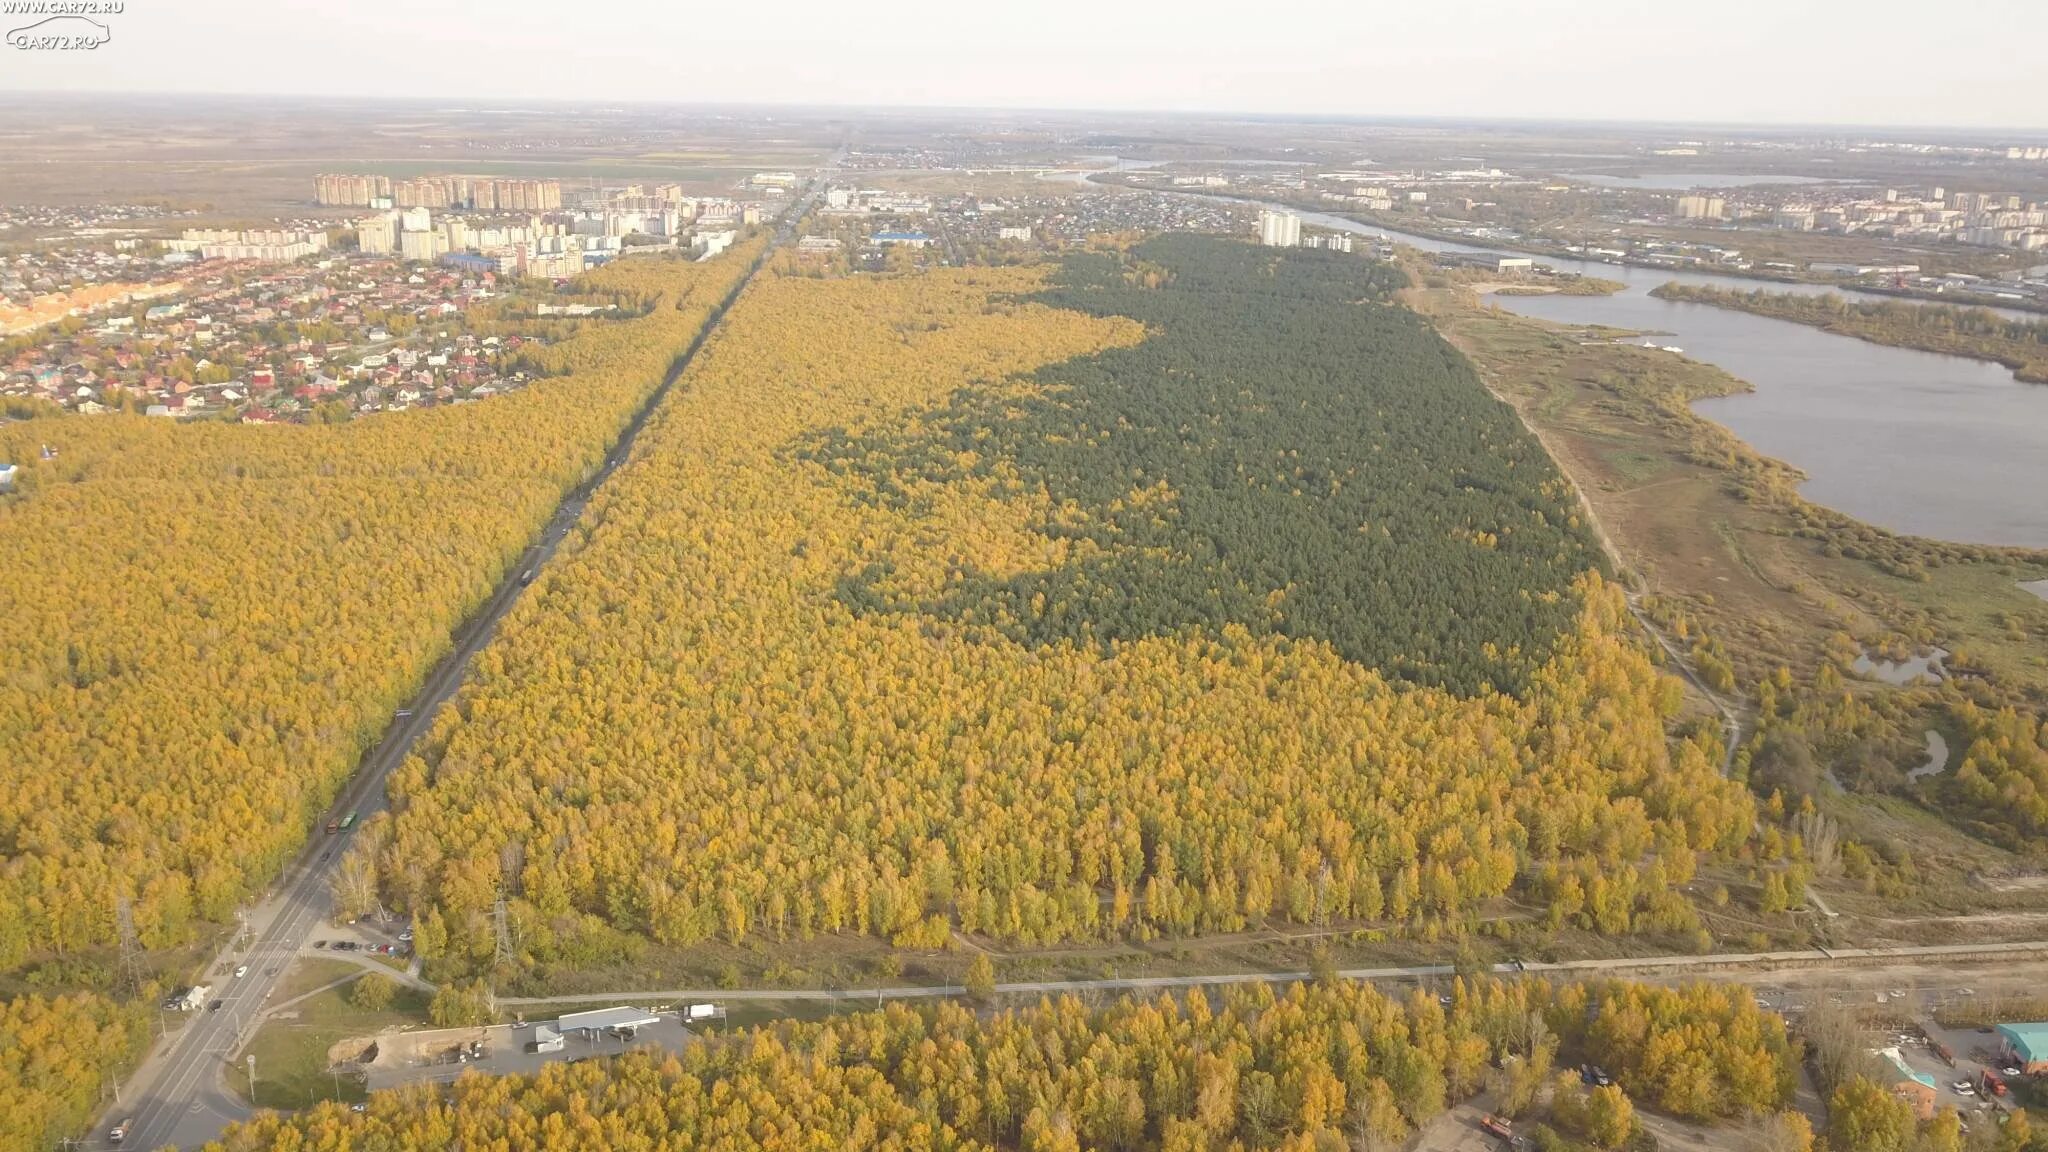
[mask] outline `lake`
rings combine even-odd
[[[2048,386],[2019,383],[2010,370],[1992,363],[1878,345],[1794,323],[1702,305],[1660,300],[1647,293],[1671,281],[1736,289],[1823,293],[1831,290],[1818,285],[1776,284],[1698,272],[1630,267],[1538,256],[1552,267],[1623,282],[1625,289],[1612,297],[1504,296],[1493,299],[1515,313],[1568,324],[1596,324],[1658,333],[1656,344],[1681,347],[1685,355],[1720,367],[1753,386],[1754,392],[1698,402],[1696,411],[1723,424],[1759,450],[1799,468],[1809,477],[1801,493],[1818,503],[1897,532],[1959,542],[2048,548]],[[1417,237],[1316,212],[1301,212],[1305,224],[1384,237],[1428,250],[1486,251],[1490,249]]]

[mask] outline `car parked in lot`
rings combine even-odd
[[[1970,1080],[1960,1080],[1953,1083],[1951,1087],[1958,1095],[1969,1096],[1975,1096],[1975,1089]]]

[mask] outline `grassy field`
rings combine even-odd
[[[427,997],[419,991],[400,985],[388,1010],[370,1013],[348,1002],[353,979],[367,973],[356,965],[330,960],[300,959],[286,975],[275,997],[281,1003],[345,978],[351,982],[319,992],[296,1004],[280,1009],[263,1024],[245,1052],[256,1057],[257,1086],[253,1102],[258,1106],[294,1110],[328,1098],[351,1103],[365,1098],[362,1080],[329,1074],[328,1052],[335,1043],[389,1027],[426,1022]],[[245,1099],[249,1098],[248,1070],[245,1058],[228,1068],[227,1084]]]

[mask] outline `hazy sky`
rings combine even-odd
[[[112,39],[94,52],[0,51],[0,89],[265,93],[1191,110],[1291,113],[1984,126],[2048,128],[2048,0],[1359,0],[1287,4],[1201,0],[793,0],[729,5],[643,0],[126,0],[123,13],[101,17]],[[30,20],[0,16],[9,29]]]

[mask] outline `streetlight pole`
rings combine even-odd
[[[256,1067],[256,1055],[252,1052],[246,1058],[247,1062],[249,1085],[249,1094],[251,1105],[255,1104],[257,1078]]]

